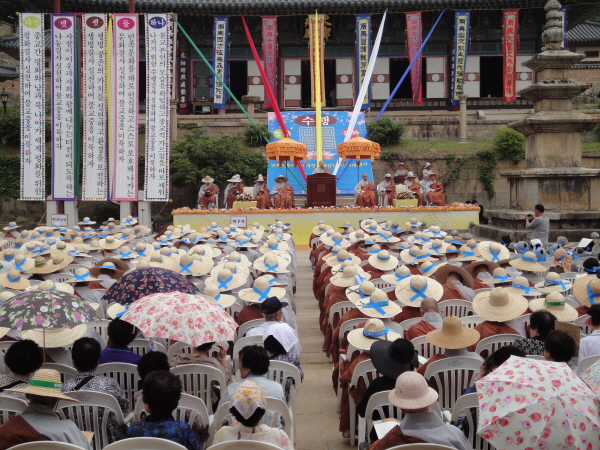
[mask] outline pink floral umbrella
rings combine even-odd
[[[479,405],[478,433],[498,450],[510,449],[535,450],[557,449],[582,450],[592,450],[600,448],[600,422],[597,397],[592,391],[566,364],[522,358],[511,356],[511,358],[497,369],[476,383]]]
[[[178,292],[152,294],[142,298],[131,304],[128,310],[123,314],[122,319],[138,327],[148,337],[173,339],[196,347],[208,342],[232,341],[237,324],[230,315],[216,304],[198,295],[192,295]]]

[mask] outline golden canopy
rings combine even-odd
[[[285,138],[266,144],[266,151],[268,159],[278,161],[280,166],[282,162],[287,161],[295,162],[302,159],[306,159],[307,151],[306,145],[289,138]]]

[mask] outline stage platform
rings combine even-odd
[[[239,226],[244,222],[250,227],[255,221],[266,227],[278,220],[290,224],[295,243],[298,249],[308,249],[310,236],[313,228],[321,220],[334,227],[339,227],[347,221],[356,226],[361,219],[372,218],[379,222],[388,220],[398,222],[403,226],[413,218],[431,225],[448,226],[454,229],[468,229],[470,221],[479,224],[479,208],[468,205],[458,204],[442,207],[394,208],[363,209],[349,208],[307,209],[281,210],[229,210],[203,211],[181,208],[172,212],[174,225],[191,225],[193,229],[199,230],[203,227],[208,227],[212,221],[223,227],[228,226],[233,218]]]

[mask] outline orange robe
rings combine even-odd
[[[474,278],[474,285],[473,289],[476,290],[485,288],[489,288],[491,285],[481,282],[478,278]]]
[[[438,181],[437,181],[429,186],[429,188],[431,191],[427,193],[427,198],[430,204],[437,206],[441,206],[445,205],[445,197],[443,185]]]
[[[356,205],[360,207],[373,207],[377,206],[376,187],[372,182],[367,182],[368,184],[361,187],[359,192],[356,198]]]
[[[415,179],[411,185],[407,185],[408,189],[414,193],[415,197],[418,201],[418,206],[422,206],[423,202],[423,198],[421,190],[421,185]]]
[[[370,318],[361,312],[358,308],[355,308],[345,313],[339,321],[334,331],[329,343],[329,347],[323,347],[326,349],[328,348],[333,361],[339,361],[339,349],[348,347],[346,336],[343,337],[341,348],[339,342],[339,336],[341,325],[345,322],[352,319],[359,318],[364,318],[365,322]]]
[[[235,320],[238,325],[240,326],[245,323],[252,320],[259,319],[263,319],[264,317],[259,303],[255,303],[244,307],[240,312]]]
[[[519,335],[519,333],[515,330],[509,326],[502,322],[497,322],[485,321],[473,328],[480,333],[480,341],[485,338],[501,334],[515,334]],[[467,348],[469,352],[474,352],[477,344],[474,344]]]
[[[393,320],[398,323],[400,323],[405,320],[413,318],[422,317],[422,313],[420,307],[402,306],[402,312],[395,316]]]
[[[282,188],[279,188],[279,192],[274,195],[274,204],[275,208],[284,209],[289,209],[295,207],[294,194],[294,189],[290,185],[286,183]]]
[[[367,263],[366,265],[362,266],[363,270],[371,275],[371,280],[381,278],[381,276],[386,274],[387,272],[376,268]]]
[[[404,334],[404,339],[411,340],[418,337],[425,335],[431,331],[436,330],[434,326],[423,320],[409,327]]]
[[[264,184],[258,187],[259,193],[255,195],[255,201],[257,201],[257,209],[272,209],[273,207],[272,201],[270,196],[270,192],[268,186]],[[257,192],[257,186],[255,186],[255,192]],[[312,240],[312,235],[311,238]]]
[[[442,301],[452,299],[461,299],[466,300],[465,298],[457,287],[451,283],[447,283],[443,285],[443,294],[441,299],[439,300]]]
[[[340,419],[339,431],[344,432],[350,430],[349,402],[354,400],[355,404],[359,404],[367,389],[366,385],[362,379],[350,390],[348,389],[355,369],[359,363],[370,359],[370,353],[357,353],[350,363],[344,362],[340,372],[340,386],[342,390],[341,398],[339,419]],[[337,389],[337,383],[335,385]]]
[[[5,450],[22,443],[41,441],[50,441],[50,439],[44,435],[40,433],[34,428],[24,419],[20,415],[16,415],[0,426],[0,434],[2,437],[0,444],[0,449]]]
[[[204,194],[200,196],[199,203],[204,209],[208,209],[210,204],[216,204],[217,200],[216,196],[218,193],[218,189],[214,184],[202,193]]]
[[[227,199],[226,197],[227,208],[230,209],[233,207],[233,203],[237,200],[238,195],[242,194],[244,190],[244,183],[241,182],[237,184],[237,187],[231,188],[228,192]]]

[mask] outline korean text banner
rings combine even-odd
[[[138,188],[138,106],[139,102],[138,81],[139,39],[138,14],[115,14],[113,21],[113,42],[112,87],[111,92],[113,97],[111,103],[113,118],[112,122],[113,130],[113,150],[111,154],[113,169],[113,175],[111,196],[113,200],[122,201],[136,201]]]
[[[51,51],[52,109],[52,196],[53,200],[77,200],[77,142],[76,133],[78,133],[78,101],[79,97],[78,80],[78,64],[77,27],[75,14],[51,14]]]
[[[264,86],[268,83],[271,88],[272,93],[276,96],[277,91],[276,87],[277,69],[277,16],[262,16],[262,33],[263,55],[264,66],[267,80],[263,80]],[[272,104],[265,88],[264,97],[264,108],[272,107]]]
[[[358,98],[361,87],[364,81],[367,70],[369,59],[369,55],[371,40],[371,14],[360,14],[356,16],[356,71],[355,96]],[[363,109],[368,109],[370,106],[371,93],[370,82],[369,83],[369,88],[366,95],[363,100],[361,107]]]
[[[314,111],[298,111],[294,112],[282,112],[281,114],[292,139],[307,145],[307,159],[304,165],[307,175],[312,174],[317,165],[316,156],[316,127]],[[323,159],[327,168],[332,172],[338,159],[337,145],[343,142],[349,125],[352,113],[345,111],[323,111],[321,117]],[[342,179],[337,181],[337,195],[353,195],[355,186],[358,181],[359,174],[367,173],[371,182],[373,180],[371,160],[361,160],[361,164],[358,169],[354,160],[350,160],[349,168]],[[273,187],[275,178],[281,174],[289,178],[288,184],[293,187],[296,195],[306,195],[306,191],[301,188],[294,177],[289,174],[293,170],[299,179],[298,170],[291,162],[286,169],[285,163],[280,167],[278,161],[269,161],[268,174],[269,189]],[[283,135],[274,113],[268,113],[268,119],[269,131],[275,135],[275,139],[282,139]],[[352,134],[353,137],[366,135],[365,119],[361,111]]]
[[[145,14],[146,32],[146,71],[147,75],[146,92],[147,106],[146,121],[145,186],[145,201],[167,201],[169,196],[169,173],[170,111],[172,52],[172,26],[170,14]]]
[[[316,16],[313,14],[308,16],[309,26],[309,53],[310,65],[311,87],[311,106],[316,108],[317,88],[320,92],[319,97],[321,102],[321,106],[326,106],[325,99],[326,99],[324,89],[325,85],[324,70],[325,46],[324,47],[325,15],[318,15],[318,24]],[[317,71],[319,72],[319,80],[316,79]],[[320,60],[316,60],[317,52]],[[316,64],[319,64],[319,69],[317,69]],[[315,49],[318,45],[318,53]]]
[[[225,83],[227,83],[228,51],[228,28],[229,16],[214,16],[213,44],[214,51],[213,58],[213,68]],[[226,92],[221,82],[213,75],[213,100],[215,109],[224,109],[226,102]]]
[[[31,13],[23,13],[19,15],[20,71],[21,151],[20,200],[25,201],[40,201],[45,200],[45,41],[43,18],[43,14]]]
[[[503,10],[503,97],[503,101],[512,102],[516,100],[516,57],[518,34],[518,9]]]
[[[83,74],[82,78],[83,88],[82,104],[83,114],[83,162],[82,185],[82,199],[88,201],[104,201],[108,199],[108,169],[107,136],[108,127],[107,106],[107,16],[103,14],[82,14],[82,64]]]
[[[422,41],[422,33],[421,12],[415,12],[413,13],[406,13],[407,30],[408,40],[408,49],[409,61],[412,61],[420,48]],[[410,71],[412,88],[413,104],[422,104],[422,53],[419,53],[418,57]]]
[[[463,93],[464,81],[467,57],[469,36],[470,18],[470,11],[466,10],[455,10],[454,47],[453,71],[452,88],[452,93],[451,98],[452,104],[456,105],[460,103],[458,96]]]

